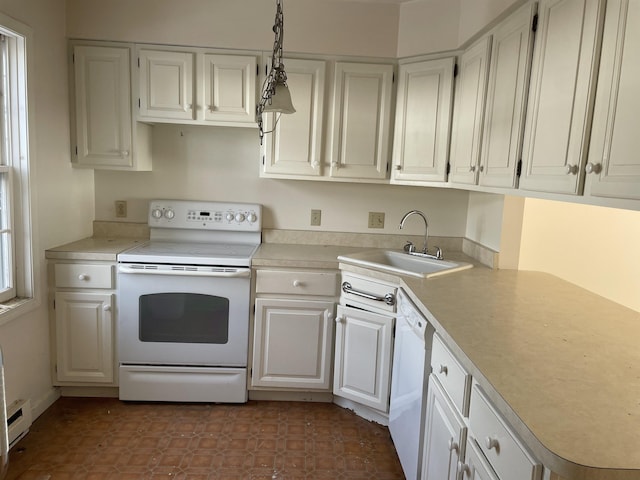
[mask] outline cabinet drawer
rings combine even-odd
[[[55,264],[55,286],[59,288],[96,288],[109,289],[114,288],[113,273],[113,265],[64,264]]]
[[[433,339],[431,365],[433,375],[437,377],[443,387],[459,411],[464,417],[468,416],[469,402],[469,393],[471,381],[471,376],[456,359],[438,335],[434,335]]]
[[[343,305],[352,306],[384,314],[396,312],[397,287],[398,286],[349,273],[345,273],[342,276],[341,291],[342,290],[340,303]]]
[[[520,479],[538,480],[541,475],[542,467],[528,452],[486,397],[478,385],[474,383],[471,394],[471,402],[469,415],[470,431],[489,462],[501,479],[515,478]]]
[[[294,294],[324,296],[336,296],[338,291],[337,286],[338,272],[325,271],[289,270],[257,270],[256,279],[256,294]]]

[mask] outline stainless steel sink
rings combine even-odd
[[[439,260],[415,255],[411,255],[403,251],[389,250],[370,250],[337,257],[340,262],[358,266],[373,268],[388,272],[393,273],[421,278],[430,278],[467,269],[472,268],[472,264],[464,262],[455,262],[444,260]]]

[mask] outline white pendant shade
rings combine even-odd
[[[269,101],[266,102],[264,108],[264,112],[274,112],[288,114],[294,114],[296,111],[292,103],[291,96],[288,87],[284,84],[278,83],[275,88],[275,92]]]

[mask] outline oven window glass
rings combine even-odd
[[[141,342],[203,343],[212,344],[224,344],[228,343],[229,321],[229,299],[211,295],[184,293],[157,293],[159,294],[140,295],[139,300],[139,337]]]

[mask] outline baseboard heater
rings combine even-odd
[[[7,419],[9,443],[10,449],[17,442],[27,434],[32,423],[32,416],[30,400],[22,400],[17,400],[7,407]]]

